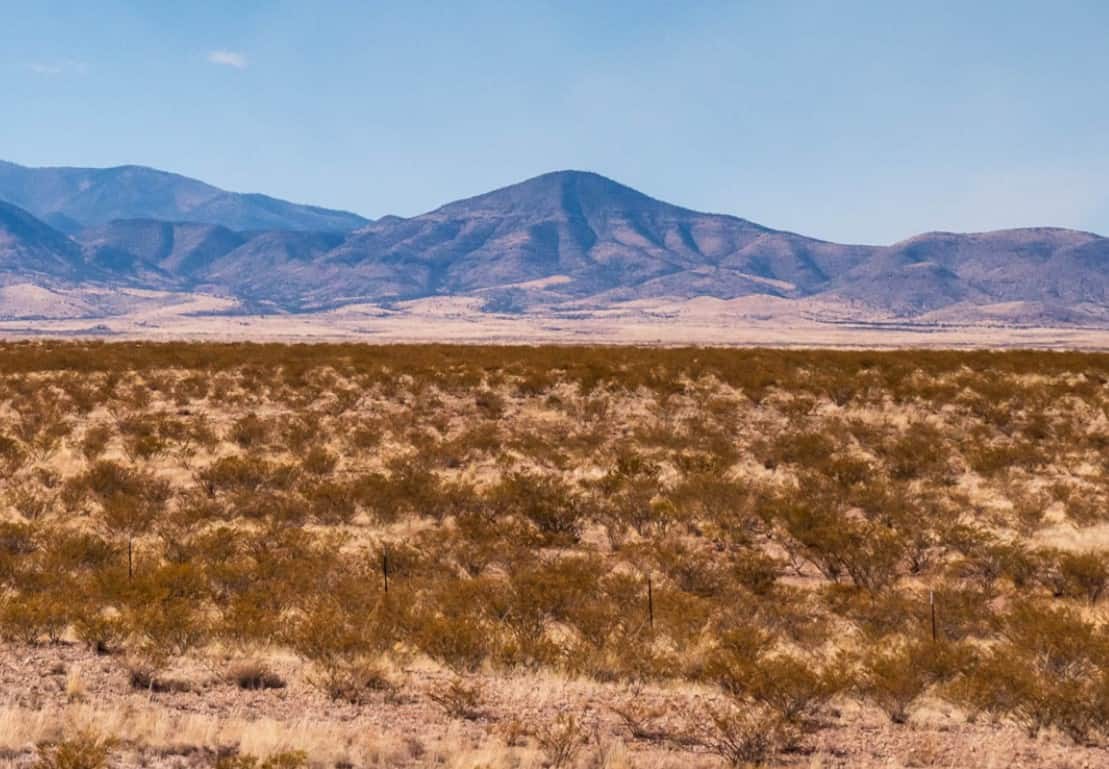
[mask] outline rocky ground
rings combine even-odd
[[[66,643],[31,647],[6,643],[0,651],[0,748],[5,766],[33,766],[41,745],[87,730],[120,740],[110,763],[120,766],[191,767],[212,765],[220,755],[236,752],[262,756],[289,750],[305,750],[312,766],[515,767],[551,765],[550,747],[528,733],[545,724],[556,733],[570,713],[574,719],[572,764],[584,767],[714,767],[724,762],[702,747],[672,745],[652,734],[635,734],[618,712],[665,715],[650,723],[655,729],[681,731],[683,719],[714,700],[711,694],[686,685],[642,688],[563,678],[550,673],[471,677],[481,693],[478,711],[468,717],[449,716],[432,698],[450,685],[451,675],[427,663],[388,672],[396,687],[361,706],[327,700],[307,679],[308,673],[294,657],[271,653],[265,663],[287,683],[283,688],[242,691],[226,672],[234,665],[216,655],[180,663],[158,679],[157,690],[137,688],[131,681],[127,660]],[[776,758],[772,766],[831,769],[898,767],[1085,769],[1109,766],[1109,750],[1076,746],[1059,735],[1045,734],[1033,740],[1012,726],[970,721],[951,706],[927,701],[917,706],[907,724],[894,725],[881,713],[846,699],[830,708],[824,728],[802,740],[795,750]]]

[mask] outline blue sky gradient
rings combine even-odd
[[[148,165],[184,173],[224,187],[353,210],[366,216],[410,215],[550,170],[573,168],[597,171],[650,194],[695,209],[735,214],[771,226],[844,242],[888,243],[928,229],[975,230],[1052,224],[1109,233],[1109,3],[1098,0],[934,2],[582,2],[206,2],[16,2],[0,0],[0,158],[30,165]]]

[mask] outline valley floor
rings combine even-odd
[[[790,318],[761,320],[730,316],[696,318],[629,312],[575,319],[553,316],[518,317],[443,310],[439,312],[411,311],[388,314],[350,311],[299,315],[166,315],[155,318],[124,316],[100,319],[24,320],[0,320],[0,339],[55,338],[91,338],[162,341],[173,340],[295,342],[356,341],[375,343],[529,344],[620,344],[650,346],[699,345],[797,348],[942,349],[1018,348],[1037,349],[1109,350],[1109,328],[1007,326],[1003,325],[928,325],[904,323],[856,322],[833,323]]]
[[[981,306],[969,305],[909,319],[884,316],[859,305],[755,295],[726,300],[704,297],[688,299],[663,298],[612,303],[533,307],[521,314],[485,312],[482,296],[441,296],[383,305],[352,304],[325,311],[295,313],[247,314],[235,299],[203,294],[131,290],[114,292],[56,291],[21,285],[0,288],[0,339],[47,338],[92,338],[96,339],[295,342],[358,341],[373,343],[615,344],[651,346],[697,345],[823,348],[1003,348],[1109,350],[1109,318],[1099,307],[1070,313],[1036,303],[1015,302]]]

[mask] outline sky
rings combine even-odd
[[[411,214],[560,168],[596,171],[658,198],[694,209],[732,214],[769,226],[841,242],[890,243],[929,230],[970,231],[1049,224],[1109,233],[1109,4],[1103,0],[864,2],[854,0],[612,1],[343,2],[99,0],[95,3],[0,0],[0,158],[27,165],[147,165],[196,177],[221,187],[351,210],[368,217]]]

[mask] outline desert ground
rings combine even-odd
[[[690,345],[796,348],[945,349],[1014,348],[1109,351],[1109,317],[1088,324],[1060,323],[1050,309],[1026,302],[961,307],[913,319],[896,318],[850,304],[755,295],[726,300],[711,298],[639,300],[593,306],[533,308],[521,314],[485,312],[483,296],[444,296],[398,302],[388,305],[352,304],[325,311],[290,313],[249,311],[234,300],[219,296],[131,289],[107,292],[51,291],[27,285],[0,287],[0,339],[70,338],[163,341],[222,341],[513,344],[681,346]]]
[[[37,340],[0,344],[0,758],[10,766],[56,769],[217,766],[223,769],[710,767],[1108,767],[1109,753],[1109,355],[1094,352],[760,349],[565,346],[173,343]]]

